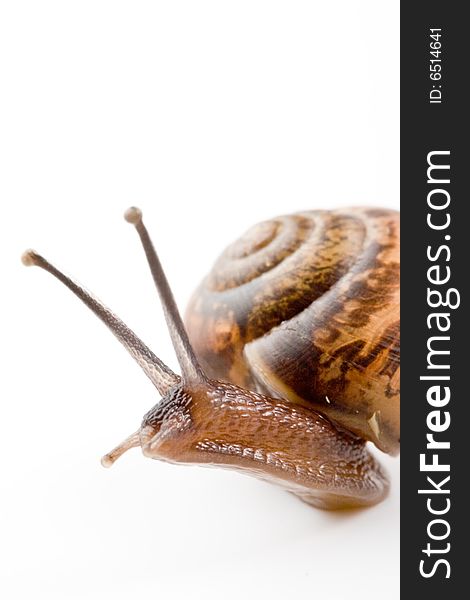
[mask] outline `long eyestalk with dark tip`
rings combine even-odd
[[[133,331],[129,328],[109,309],[103,303],[88,292],[79,284],[73,281],[34,250],[29,249],[22,256],[22,263],[27,266],[37,266],[50,273],[72,291],[113,333],[140,366],[161,394],[165,394],[168,389],[179,381],[179,377],[156,356],[136,335]]]
[[[159,295],[172,341],[182,373],[185,382],[204,382],[206,378],[196,358],[188,337],[181,317],[165,274],[143,221],[141,210],[136,207],[131,207],[125,213],[125,220],[134,225],[137,231],[147,258],[148,264]]]

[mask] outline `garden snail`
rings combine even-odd
[[[305,212],[282,217],[256,225],[224,252],[192,298],[186,314],[186,330],[138,208],[131,208],[124,215],[139,234],[160,297],[182,376],[173,373],[131,330],[100,302],[32,250],[22,255],[24,264],[40,266],[62,281],[106,324],[144,370],[163,398],[145,415],[140,428],[101,460],[108,467],[129,448],[140,446],[145,456],[176,463],[215,465],[236,469],[279,484],[314,506],[330,509],[371,505],[383,499],[388,490],[388,478],[365,444],[369,440],[385,452],[396,454],[399,448],[399,223],[397,212],[373,207]]]

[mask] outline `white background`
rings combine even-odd
[[[23,268],[18,257],[30,245],[73,274],[113,308],[173,369],[177,366],[136,235],[121,217],[130,204],[141,205],[181,307],[223,247],[258,220],[305,208],[366,204],[399,207],[398,2],[154,1],[11,1],[0,3],[1,272],[0,595],[7,600],[24,599],[247,598],[398,599],[399,571],[399,460],[381,456],[392,477],[391,497],[377,507],[362,511],[334,514],[315,510],[273,486],[228,471],[171,466],[143,458],[138,449],[128,453],[109,471],[100,466],[99,457],[139,426],[141,417],[158,399],[152,385],[104,327],[71,294],[41,270]]]

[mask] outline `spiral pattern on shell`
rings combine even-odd
[[[207,375],[311,407],[325,415],[338,425],[375,444],[386,452],[397,453],[399,448],[399,326],[399,217],[396,211],[371,208],[352,208],[329,211],[312,211],[283,216],[257,224],[226,249],[192,297],[186,316],[188,335]]]

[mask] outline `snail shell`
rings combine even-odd
[[[399,369],[400,347],[399,290],[399,214],[391,210],[367,208],[349,208],[330,211],[312,211],[283,216],[257,224],[224,251],[192,297],[186,315],[186,325],[190,340],[203,368],[210,377],[227,381],[268,395],[311,407],[325,415],[337,425],[374,444],[387,453],[396,454],[399,450]]]

